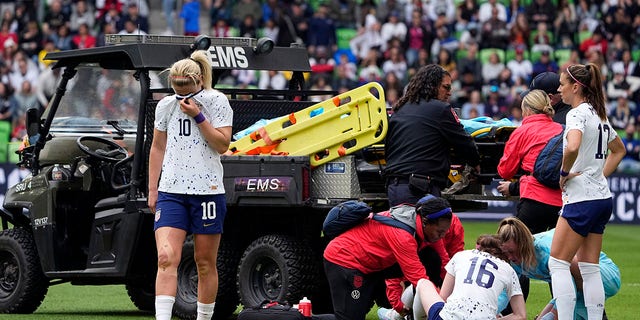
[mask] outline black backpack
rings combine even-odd
[[[545,146],[536,159],[533,170],[533,176],[542,184],[550,188],[556,189],[560,188],[559,183],[563,154],[563,143],[564,125],[563,127],[563,131],[550,139]]]
[[[371,214],[372,219],[388,225],[403,229],[413,235],[415,232],[414,228],[402,222],[390,217],[373,214],[372,215],[373,209],[363,202],[355,200],[349,200],[333,207],[327,215],[323,223],[323,232],[325,237],[334,238],[368,219]]]

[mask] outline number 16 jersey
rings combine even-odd
[[[509,299],[515,295],[522,295],[522,291],[515,271],[507,262],[495,257],[488,253],[477,250],[467,250],[456,253],[445,267],[447,272],[455,277],[455,284],[453,290],[440,314],[442,319],[463,319],[467,320],[482,319],[496,319],[498,303],[498,297],[505,289]]]

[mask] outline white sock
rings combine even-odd
[[[212,316],[214,312],[215,302],[209,304],[205,304],[198,301],[197,304],[197,319],[195,320],[211,320]]]
[[[155,297],[155,303],[156,315],[155,313],[156,320],[170,320],[172,315],[172,311],[173,305],[175,301],[175,297],[171,296],[163,295],[159,295]]]
[[[596,320],[601,320],[603,316],[605,298],[604,289],[601,276],[599,264],[580,262],[578,264],[583,280],[583,294],[589,320],[595,319]]]
[[[558,320],[573,320],[576,301],[576,295],[575,288],[570,271],[570,262],[559,260],[551,256],[549,259],[548,265],[552,280],[552,286],[553,296],[556,300],[556,305],[558,312]]]

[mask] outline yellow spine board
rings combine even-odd
[[[278,118],[251,134],[231,144],[229,149],[234,151],[234,155],[242,155],[257,148],[269,145],[278,144],[272,151],[291,155],[309,155],[312,166],[317,166],[378,142],[382,140],[386,134],[388,126],[386,108],[383,89],[378,83],[372,82],[289,115]]]

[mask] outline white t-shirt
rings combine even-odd
[[[220,159],[220,154],[209,146],[196,124],[195,120],[180,110],[179,102],[173,94],[164,98],[157,104],[155,116],[155,128],[160,131],[167,132],[167,143],[162,166],[162,172],[158,189],[162,192],[181,194],[221,194],[225,192],[223,182],[223,169]],[[226,96],[217,90],[203,90],[193,97],[200,107],[203,114],[214,128],[232,126],[233,112]]]
[[[465,250],[455,254],[445,268],[447,272],[455,277],[455,283],[453,292],[448,298],[440,314],[442,319],[453,319],[478,320],[482,319],[495,320],[498,312],[498,296],[505,290],[509,299],[516,295],[523,295],[516,273],[509,263],[493,256],[488,253],[477,250]]]
[[[568,131],[576,129],[582,131],[582,141],[580,145],[578,155],[570,171],[571,172],[581,172],[581,174],[568,180],[563,191],[563,203],[565,204],[593,200],[610,198],[611,196],[607,180],[602,173],[608,150],[608,143],[614,140],[617,135],[616,131],[612,128],[608,120],[603,121],[598,116],[596,110],[589,104],[583,103],[568,112],[566,118],[566,128],[564,134],[564,147],[566,147]]]

